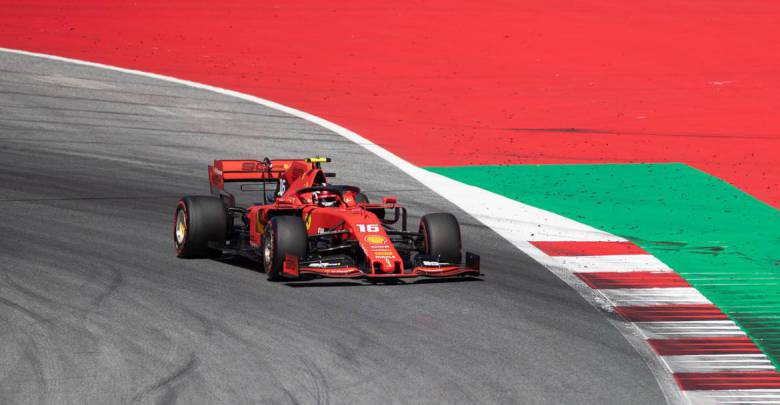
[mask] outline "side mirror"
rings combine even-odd
[[[397,202],[397,197],[395,196],[385,196],[387,197],[383,197],[383,204],[396,204]]]

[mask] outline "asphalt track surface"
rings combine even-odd
[[[242,100],[153,79],[38,58],[0,53],[0,310],[0,403],[617,403],[664,403],[664,399],[645,363],[606,318],[560,280],[441,197],[357,145],[306,121]],[[331,155],[338,182],[360,185],[371,198],[391,193],[408,203],[414,226],[420,213],[451,211],[462,221],[465,247],[482,255],[484,281],[423,282],[400,285],[369,285],[359,282],[271,283],[252,263],[241,260],[184,260],[175,258],[171,239],[173,210],[180,195],[207,193],[206,164],[216,158],[304,157],[313,155]]]

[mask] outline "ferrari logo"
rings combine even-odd
[[[311,213],[308,213],[305,220],[305,223],[307,231],[310,229],[312,219],[311,218]]]

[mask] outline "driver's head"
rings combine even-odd
[[[324,191],[320,191],[318,192],[314,192],[312,198],[313,202],[318,205],[322,207],[329,207],[336,206],[338,202],[338,196],[332,192]]]

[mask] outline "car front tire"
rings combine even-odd
[[[420,232],[423,236],[423,253],[436,259],[441,262],[452,263],[461,263],[461,236],[459,224],[455,216],[449,213],[432,213],[422,217],[420,223]]]
[[[287,254],[302,258],[307,255],[308,243],[306,227],[303,220],[296,216],[277,216],[271,218],[266,227],[263,239],[262,255],[263,265],[266,273],[269,280],[274,281],[281,279],[285,259]]]

